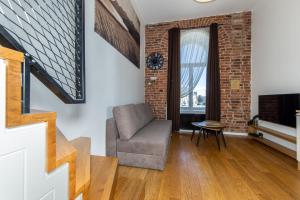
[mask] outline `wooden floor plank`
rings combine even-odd
[[[91,200],[109,200],[111,199],[114,192],[116,181],[118,166],[118,160],[115,158],[96,156],[91,156],[91,182],[88,194],[88,199]]]
[[[116,191],[114,197],[115,200],[128,199],[136,199],[136,194],[145,191],[144,198],[141,199],[152,200],[219,200],[223,199],[227,200],[262,199],[289,200],[300,199],[300,173],[297,169],[297,162],[293,159],[271,148],[251,139],[244,137],[226,137],[228,145],[226,150],[223,146],[219,152],[214,136],[205,141],[201,140],[199,148],[195,145],[195,141],[191,142],[189,136],[183,135],[173,135],[168,159],[166,167],[163,172],[152,170],[135,168],[120,166],[119,169]]]

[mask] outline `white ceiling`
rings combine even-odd
[[[213,2],[207,3],[197,3],[193,0],[135,0],[135,2],[145,23],[145,24],[149,24],[163,22],[173,21],[185,19],[189,19],[201,17],[218,15],[225,14],[234,13],[232,12],[248,11],[252,9],[254,5],[258,0],[217,0]]]

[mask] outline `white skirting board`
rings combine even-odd
[[[248,133],[244,133],[230,132],[224,132],[224,135],[239,136],[242,136],[247,137],[248,135]]]

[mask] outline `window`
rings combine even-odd
[[[203,114],[205,113],[206,97],[206,76],[208,56],[209,42],[209,28],[202,28],[201,29],[185,30],[181,31],[181,106],[181,113]]]

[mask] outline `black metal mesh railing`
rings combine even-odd
[[[74,103],[84,101],[85,97],[84,86],[84,39],[83,0],[0,0],[0,22],[2,31],[0,31],[3,36],[12,40],[20,46],[33,66],[37,68],[34,74],[38,74],[40,80],[44,78],[49,80],[42,80],[47,86],[59,96],[69,96],[63,97],[64,101],[73,101],[68,103]]]

